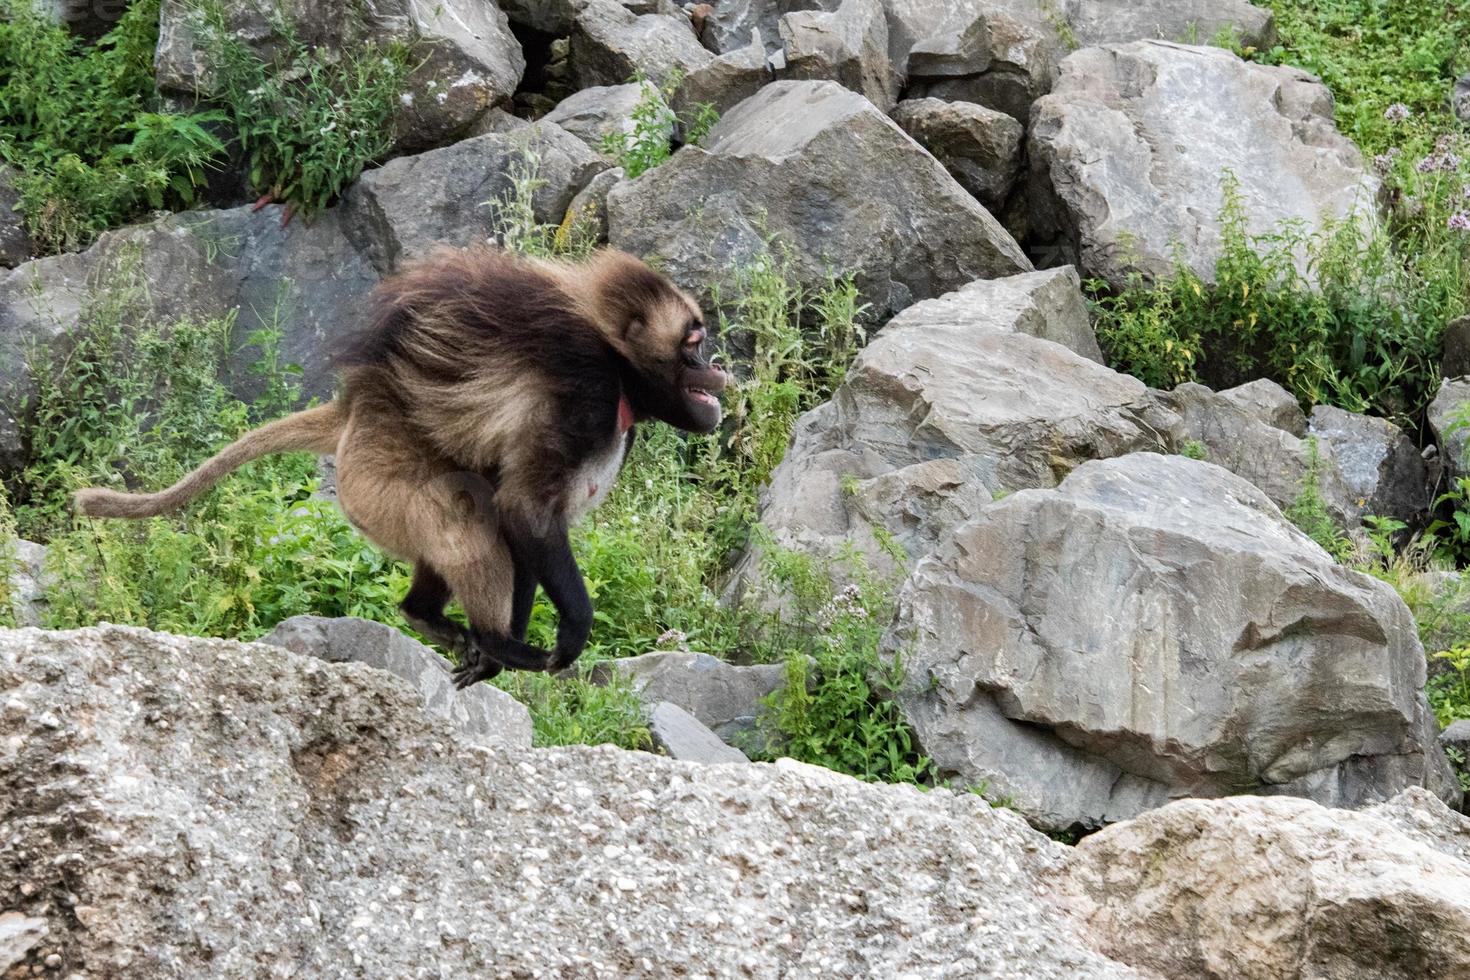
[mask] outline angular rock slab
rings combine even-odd
[[[1082,49],[1064,59],[1054,89],[1034,105],[1029,134],[1032,235],[1073,254],[1083,272],[1123,288],[1133,272],[1161,278],[1174,270],[1176,242],[1187,265],[1203,278],[1212,280],[1221,245],[1222,177],[1227,170],[1236,176],[1250,233],[1276,231],[1285,220],[1300,220],[1309,232],[1357,214],[1365,220],[1372,210],[1374,185],[1356,146],[1334,128],[1332,95],[1315,77],[1297,69],[1250,64],[1222,49],[1149,41]]]
[[[1172,391],[1155,393],[1161,404],[1178,413],[1184,424],[1184,439],[1198,443],[1204,450],[1204,460],[1225,468],[1263,491],[1279,508],[1286,509],[1297,499],[1311,471],[1311,447],[1305,439],[1260,419],[1261,406],[1242,403],[1243,387],[1216,393],[1201,384],[1184,383]],[[1342,529],[1357,526],[1365,510],[1341,471],[1331,439],[1317,439],[1317,490],[1332,520]]]
[[[908,675],[896,701],[940,770],[965,783],[987,783],[1039,827],[1061,831],[1126,819],[1177,797],[1246,793],[1302,795],[1331,805],[1360,805],[1441,778],[1443,762],[1424,697],[1425,660],[1410,613],[1390,586],[1339,565],[1286,521],[1261,491],[1219,467],[1178,456],[1140,453],[1081,465],[1056,490],[1021,492],[987,508],[919,563],[900,595],[900,610],[885,649],[902,656]]]
[[[681,12],[676,14],[654,13],[637,14],[615,0],[580,0],[571,37],[570,59],[577,88],[620,85],[631,82],[637,73],[660,86],[675,72],[686,75],[713,60],[714,56],[700,44],[687,17]]]
[[[382,275],[390,273],[404,260],[422,257],[438,245],[463,246],[486,243],[494,237],[497,209],[514,191],[514,183],[533,158],[539,184],[530,199],[538,223],[559,225],[574,195],[608,164],[579,139],[549,121],[528,124],[507,115],[496,120],[500,130],[466,139],[444,148],[395,159],[381,167],[365,172],[346,194],[339,208],[349,234]]]
[[[45,566],[48,549],[44,545],[20,539],[16,539],[8,543],[0,541],[0,558],[7,558],[11,563],[7,597],[10,605],[9,612],[17,626],[40,626],[48,600],[47,591],[51,584]]]
[[[522,77],[526,61],[504,13],[490,0],[384,0],[349,12],[329,4],[320,5],[301,0],[244,0],[220,5],[229,34],[269,59],[283,44],[275,23],[283,17],[310,48],[357,54],[365,41],[410,43],[409,61],[413,67],[395,115],[399,149],[421,150],[442,144],[493,106],[510,100]],[[210,97],[219,85],[210,63],[210,26],[193,0],[162,0],[158,46],[154,61],[157,86],[162,91]]]
[[[532,743],[532,724],[528,708],[501,690],[487,684],[477,684],[460,692],[454,688],[446,660],[429,648],[390,626],[353,617],[333,618],[304,615],[285,620],[258,641],[333,663],[355,663],[382,670],[408,681],[422,696],[427,712],[443,718],[467,735],[508,748],[529,748]]]
[[[658,702],[649,713],[649,729],[655,744],[672,759],[703,764],[745,763],[749,761],[741,751],[728,745],[690,713],[670,702]]]
[[[750,976],[1001,976],[1023,964],[1029,978],[1140,978],[1139,972],[1096,954],[1049,897],[1065,850],[974,795],[870,784],[801,764],[696,766],[606,747],[508,751],[466,743],[455,728],[429,715],[406,683],[379,671],[347,670],[270,647],[107,627],[66,633],[0,631],[0,891],[22,916],[44,920],[70,971],[90,977],[416,977],[725,975],[733,969]]]
[[[904,100],[892,113],[894,120],[941,162],[969,192],[994,212],[1003,206],[1019,173],[1024,130],[1021,124],[1006,114],[969,103],[926,98]]]
[[[833,80],[864,96],[882,111],[889,111],[897,100],[901,80],[890,64],[887,25],[882,0],[843,0],[834,11],[811,10],[795,11],[781,17],[778,27],[782,48],[782,77],[792,79]]]
[[[1104,940],[1107,952],[1141,969],[1166,977],[1329,977],[1398,980],[1470,976],[1470,819],[1451,812],[1425,790],[1409,790],[1385,804],[1354,812],[1330,811],[1304,800],[1284,798],[1178,802],[1083,839],[1070,857],[1066,889],[1077,897],[1073,908]]]
[[[665,702],[678,706],[732,746],[750,746],[758,738],[757,729],[764,698],[785,687],[786,677],[783,665],[734,665],[704,653],[678,651],[650,653],[635,657],[603,661],[594,666],[591,677],[595,683],[605,683],[613,674],[629,679],[643,704],[653,706]]]
[[[1308,422],[1296,398],[1278,384],[1268,379],[1258,379],[1251,382],[1218,392],[1218,397],[1230,406],[1267,425],[1287,432],[1299,438],[1307,436]]]
[[[1424,457],[1401,429],[1388,420],[1349,412],[1331,406],[1319,405],[1311,413],[1309,435],[1330,448],[1337,468],[1347,489],[1355,520],[1368,516],[1393,518],[1412,524],[1422,520],[1430,508],[1434,494]]]
[[[856,359],[832,400],[799,419],[792,445],[763,498],[760,520],[781,546],[828,559],[852,546],[881,574],[904,571],[956,527],[978,514],[999,493],[1052,485],[1085,460],[1171,446],[1179,418],[1159,407],[1141,382],[1103,366],[1073,270],[1057,269],[976,283],[909,308],[883,328]]]
[[[609,197],[610,241],[617,247],[657,261],[680,285],[708,298],[712,283],[729,280],[733,271],[762,253],[770,236],[788,248],[802,286],[819,289],[832,270],[853,274],[863,300],[880,316],[976,280],[1029,271],[1031,265],[1013,238],[925,151],[863,97],[832,82],[787,82],[772,83],[728,112],[713,129],[703,148],[685,146],[668,162],[615,189]]]

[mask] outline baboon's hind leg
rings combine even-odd
[[[415,565],[412,584],[400,607],[405,618],[413,628],[426,637],[448,650],[462,663],[469,648],[469,634],[465,628],[448,617],[444,610],[452,594],[449,584],[427,563],[420,561]]]
[[[516,574],[508,548],[492,524],[473,517],[440,529],[439,535],[426,536],[424,561],[439,575],[462,606],[470,622],[467,646],[453,677],[460,688],[496,676],[503,668],[537,671],[545,670],[551,654],[511,637]]]

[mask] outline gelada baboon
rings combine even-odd
[[[529,260],[494,249],[440,251],[384,281],[376,292],[373,324],[346,341],[336,359],[343,381],[339,398],[251,431],[167,490],[143,495],[88,488],[76,494],[76,509],[87,515],[138,518],[174,510],[247,461],[272,453],[303,451],[336,455],[338,501],[353,525],[385,551],[414,563],[413,583],[401,607],[414,627],[455,652],[461,663],[454,677],[461,688],[504,669],[560,670],[578,658],[590,633],[593,609],[568,539],[568,526],[608,495],[640,419],[656,419],[690,432],[710,433],[719,425],[726,375],[703,356],[706,331],[700,310],[690,297],[636,258],[605,249],[579,264]],[[536,586],[540,585],[559,613],[556,648],[547,652],[524,642]],[[458,598],[471,624],[466,630],[443,613],[450,596]]]

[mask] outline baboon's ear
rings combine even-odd
[[[642,335],[646,328],[646,323],[640,316],[633,316],[628,322],[624,330],[624,339],[634,339]]]

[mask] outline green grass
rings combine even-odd
[[[38,255],[86,247],[101,231],[144,218],[152,210],[183,210],[197,204],[209,170],[239,159],[251,189],[306,212],[330,204],[369,162],[385,155],[393,144],[392,113],[409,67],[405,46],[367,44],[335,54],[306,45],[288,22],[278,19],[275,28],[282,41],[267,61],[226,30],[220,7],[198,2],[192,10],[204,42],[203,55],[216,77],[218,91],[197,112],[166,111],[154,88],[154,56],[159,30],[159,0],[135,0],[108,34],[93,45],[79,40],[34,9],[35,0],[0,0],[0,159],[15,167],[26,226]]]
[[[1470,5],[1458,0],[1266,0],[1261,5],[1274,10],[1281,44],[1269,51],[1257,53],[1257,60],[1302,67],[1321,77],[1336,98],[1338,127],[1371,156],[1395,147],[1425,149],[1452,126],[1446,97],[1454,80],[1470,68]],[[1398,102],[1413,112],[1408,126],[1385,119],[1385,109]]]

